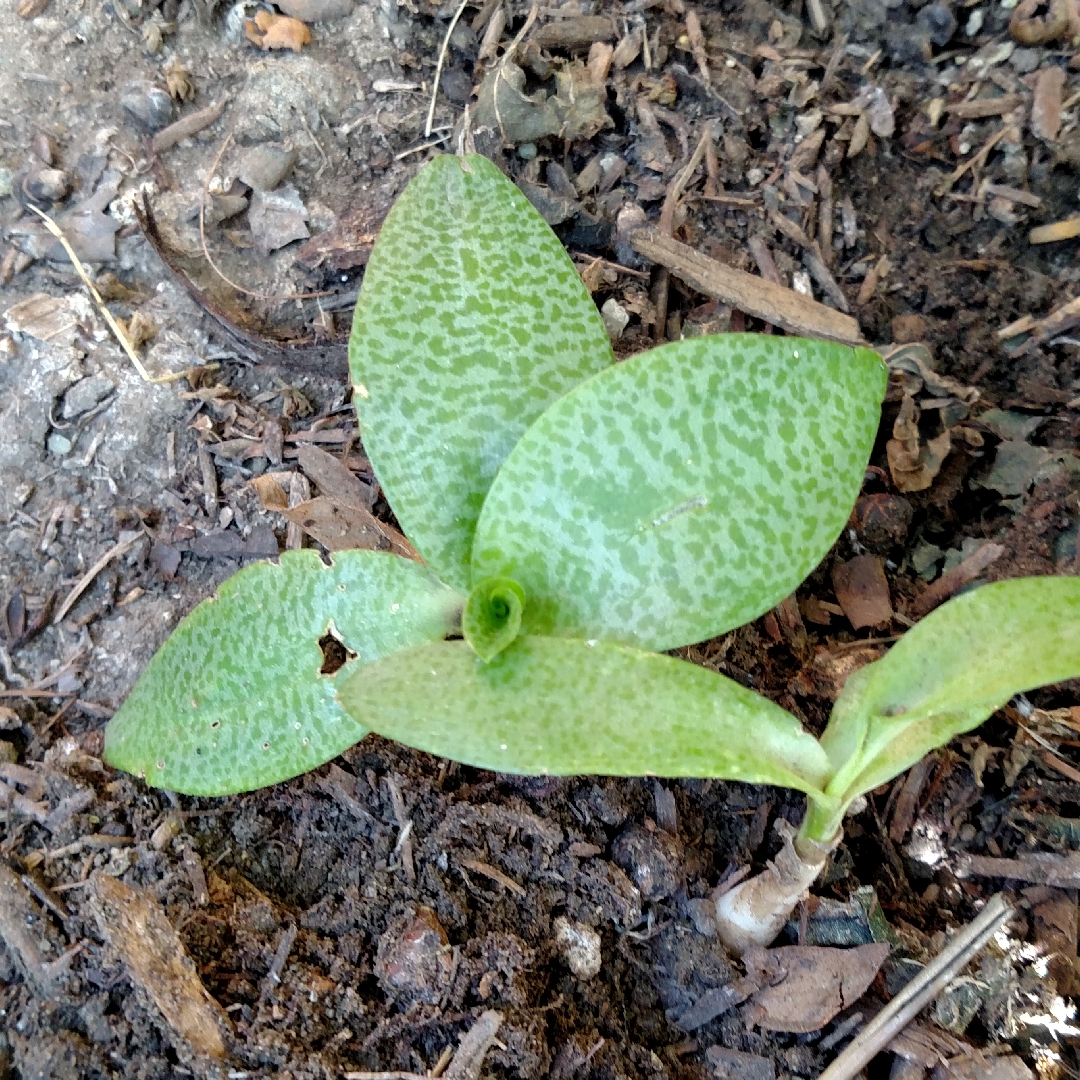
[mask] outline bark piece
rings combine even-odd
[[[39,936],[32,928],[40,922],[40,915],[28,891],[14,872],[4,862],[0,862],[0,937],[15,963],[36,995],[44,999],[55,999],[59,988],[39,946]]]
[[[767,1030],[804,1033],[819,1030],[839,1012],[855,1003],[868,988],[891,949],[889,943],[877,943],[847,949],[807,946],[792,946],[769,950],[757,948],[748,950],[743,957],[748,973],[775,984],[765,986],[754,995],[744,1017],[748,1024]]]
[[[298,446],[298,458],[300,466],[309,479],[315,483],[320,493],[346,505],[370,510],[374,501],[374,489],[355,476],[339,459],[316,446],[308,444]]]
[[[851,345],[865,344],[856,320],[798,293],[740,270],[726,266],[660,233],[655,227],[647,226],[632,231],[631,244],[638,253],[666,268],[695,289],[793,333],[816,337]]]
[[[205,989],[176,931],[155,901],[114,878],[99,872],[92,879],[92,904],[100,931],[122,960],[134,984],[151,999],[170,1029],[198,1055],[218,1059],[227,1055],[221,1028],[227,1028],[227,1020],[221,1008]]]
[[[1056,139],[1061,127],[1062,96],[1066,81],[1066,76],[1062,67],[1050,66],[1040,70],[1036,78],[1034,98],[1031,110],[1031,131],[1039,138],[1049,141]]]
[[[1080,889],[1080,852],[1063,855],[1036,852],[1021,854],[1015,859],[973,855],[960,856],[954,870],[958,878],[980,877],[1003,878],[1066,889]]]
[[[716,1080],[776,1080],[775,1064],[773,1059],[729,1049],[716,1045],[706,1049],[706,1059]]]
[[[888,585],[884,573],[883,560],[877,556],[867,554],[859,556],[847,562],[838,564],[832,569],[832,579],[838,601],[854,629],[881,625],[891,620],[893,615]]]

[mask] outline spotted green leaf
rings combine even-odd
[[[463,641],[443,642],[400,652],[356,671],[340,683],[340,699],[346,710],[382,735],[435,754],[502,772],[565,775],[589,774],[712,777],[784,785],[819,795],[829,769],[820,746],[788,712],[731,680],[687,662],[618,645],[539,637],[521,637],[487,664]]]
[[[952,599],[910,629],[885,657],[861,669],[848,680],[821,740],[836,772],[829,793],[846,800],[868,791],[905,770],[931,750],[983,722],[1015,694],[1047,684],[1080,677],[1080,577],[1034,577],[992,583]]]
[[[614,362],[602,319],[560,242],[517,188],[486,158],[439,156],[414,178],[388,215],[373,251],[355,311],[349,359],[364,444],[387,497],[407,535],[440,579],[466,593],[470,585],[469,557],[476,521],[492,478],[528,425],[549,405],[593,373]]]
[[[138,683],[106,728],[105,758],[108,764],[145,777],[148,783],[188,794],[217,795],[258,788],[303,773],[334,757],[368,733],[359,713],[348,716],[335,701],[335,677],[319,674],[325,660],[318,641],[330,631],[354,655],[336,678],[387,654],[443,638],[454,627],[463,599],[434,579],[421,564],[377,551],[336,552],[332,566],[326,566],[313,551],[283,553],[279,564],[257,563],[223,583],[216,597],[201,603],[179,626],[151,660]]]
[[[520,582],[528,597],[523,626],[524,633],[606,639],[661,651],[699,641],[750,621],[790,594],[824,556],[841,531],[858,492],[876,433],[887,374],[879,356],[869,350],[795,338],[733,334],[684,340],[656,348],[599,373],[554,404],[529,428],[501,469],[485,501],[473,548],[473,577],[504,576]]]

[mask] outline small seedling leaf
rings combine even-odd
[[[847,682],[821,741],[837,772],[829,793],[848,800],[902,772],[929,751],[981,723],[1017,693],[1080,676],[1080,579],[1073,577],[1033,577],[988,584],[954,598],[910,629],[885,657],[859,670]]]
[[[444,155],[429,163],[409,185],[386,218],[371,257],[355,313],[349,352],[354,394],[366,451],[403,529],[438,576],[464,593],[471,585],[469,558],[476,521],[492,478],[526,428],[547,407],[587,377],[614,362],[603,321],[560,242],[521,193],[489,160],[472,154],[464,159]]]
[[[783,785],[818,794],[827,777],[827,762],[818,742],[786,711],[722,675],[683,661],[614,644],[542,637],[521,637],[487,664],[464,641],[442,642],[397,653],[356,671],[340,683],[340,700],[347,710],[378,733],[423,750],[480,767],[528,775],[569,775],[586,774],[712,777]]]
[[[462,617],[462,633],[478,656],[485,660],[490,660],[509,645],[519,635],[526,598],[521,587],[514,581],[503,578],[488,578],[476,584],[468,597]]]
[[[790,594],[823,557],[844,526],[859,489],[877,429],[887,373],[877,353],[819,341],[744,334],[689,339],[652,349],[598,374],[549,408],[527,431],[501,469],[484,504],[473,549],[473,577],[506,576],[519,581],[529,597],[523,632],[611,640],[660,651],[700,641],[752,620]]]
[[[336,636],[348,661],[339,673],[343,677],[360,665],[399,650],[442,639],[454,627],[463,599],[440,583],[421,564],[379,551],[337,552],[332,566],[325,566],[314,551],[283,553],[279,563],[256,563],[224,582],[216,597],[201,603],[179,626],[151,660],[138,683],[106,728],[105,760],[114,766],[145,777],[149,784],[189,794],[218,795],[258,788],[303,773],[334,757],[366,734],[367,729],[341,709],[335,699],[335,676],[320,673],[326,662],[319,640]]]

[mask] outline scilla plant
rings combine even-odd
[[[849,518],[876,435],[887,373],[876,352],[817,341],[739,334],[683,339],[615,363],[603,322],[563,247],[513,184],[485,158],[440,156],[407,187],[381,229],[356,310],[350,350],[355,403],[365,447],[390,505],[424,562],[376,551],[338,552],[328,564],[309,550],[240,571],[186,618],[156,655],[106,731],[106,760],[159,786],[205,796],[248,790],[292,777],[329,760],[371,731],[438,755],[502,772],[725,778],[795,787],[809,799],[802,827],[767,871],[729,891],[717,905],[720,932],[735,947],[771,940],[838,842],[847,806],[959,732],[973,728],[1018,691],[1080,675],[1080,579],[1026,579],[989,585],[952,600],[909,631],[888,655],[851,676],[819,741],[784,709],[726,677],[663,653],[720,634],[759,616],[792,592],[826,554]],[[329,634],[341,641],[349,659],[338,671],[326,670],[320,642]]]

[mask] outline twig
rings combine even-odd
[[[459,5],[448,27],[439,51],[433,82],[432,93],[425,124],[424,137],[430,139],[433,124],[442,69],[452,34],[465,9],[474,0],[462,0]]]
[[[142,539],[144,534],[140,533],[124,541],[118,542],[102,556],[72,588],[54,617],[53,624],[58,625],[65,617],[97,575],[115,558],[125,553],[137,542]]]
[[[865,344],[856,320],[802,295],[764,279],[724,265],[689,247],[663,235],[654,227],[646,226],[635,230],[630,237],[633,247],[646,258],[665,266],[675,275],[703,293],[736,307],[750,315],[772,323],[792,333],[823,338],[851,345]]]
[[[1001,544],[987,543],[926,589],[914,602],[911,607],[911,613],[917,617],[923,617],[975,578],[992,563],[1005,554],[1006,548]]]
[[[458,862],[466,868],[487,877],[501,885],[518,896],[526,896],[525,888],[496,868],[482,861],[466,858],[458,858]]]
[[[983,163],[990,152],[1012,127],[1007,123],[987,141],[982,148],[944,179],[935,192],[936,197],[941,197],[947,194],[958,180],[970,169]]]
[[[33,205],[28,207],[43,220],[47,229],[62,245],[78,275],[91,294],[105,320],[144,381],[154,382],[139,359],[130,341],[108,309],[71,245],[62,231],[51,217]]]
[[[921,970],[862,1030],[821,1075],[818,1080],[850,1080],[907,1025],[924,1006],[936,997],[955,976],[976,956],[1013,913],[1013,907],[998,893],[987,904],[979,916],[953,938],[934,959]]]

